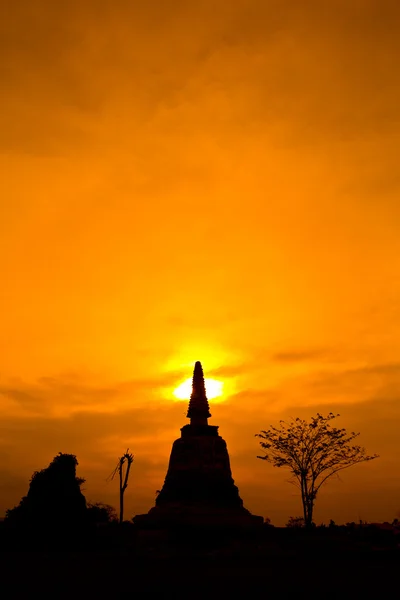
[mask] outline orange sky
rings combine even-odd
[[[286,483],[288,474],[257,460],[258,442],[253,434],[287,416],[309,417],[318,411],[342,413],[339,425],[361,431],[360,442],[382,458],[345,472],[324,489],[317,503],[316,520],[392,520],[400,511],[399,459],[400,455],[400,174],[399,161],[400,107],[399,49],[400,4],[395,0],[236,0],[220,2],[70,0],[66,1],[5,2],[5,15],[0,24],[2,93],[0,99],[0,270],[2,281],[0,300],[0,514],[19,501],[34,470],[45,467],[59,451],[76,453],[87,499],[117,504],[117,485],[106,483],[119,455],[129,446],[136,458],[126,502],[128,515],[149,510],[164,480],[171,445],[185,421],[185,403],[175,401],[171,391],[191,374],[195,360],[202,360],[206,376],[224,379],[230,397],[212,406],[213,420],[228,443],[234,479],[248,508],[280,525],[301,512],[296,489]]]

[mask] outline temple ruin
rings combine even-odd
[[[218,426],[208,424],[208,420],[211,416],[206,391],[202,366],[200,362],[196,362],[194,369],[191,394],[187,414],[191,422],[181,428],[181,437],[173,442],[167,474],[162,488],[156,499],[155,505],[146,515],[137,515],[134,519],[135,525],[147,527],[182,525],[195,525],[237,527],[246,528],[262,525],[263,518],[251,514],[245,507],[232,477],[229,456],[226,443],[218,432]]]

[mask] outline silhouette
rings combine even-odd
[[[254,516],[245,509],[237,487],[232,478],[229,456],[226,443],[218,434],[218,426],[210,426],[207,421],[211,416],[206,392],[202,367],[200,362],[196,362],[193,375],[192,390],[187,413],[190,423],[181,428],[181,438],[173,443],[167,474],[162,488],[157,495],[154,508],[146,515],[139,515],[134,518],[134,523],[138,525],[172,524],[244,526],[262,525],[263,518]]]
[[[120,509],[119,522],[122,523],[124,515],[124,494],[127,488],[128,484],[128,480],[132,463],[133,463],[134,457],[132,453],[129,453],[129,447],[124,455],[118,459],[117,465],[114,471],[111,476],[111,481],[118,472],[119,476],[119,491]],[[124,476],[123,472],[124,464],[127,463],[127,467]]]
[[[18,506],[6,511],[5,525],[8,530],[13,529],[14,545],[18,539],[20,544],[31,546],[38,548],[44,545],[67,547],[71,544],[77,545],[83,539],[82,535],[86,532],[87,516],[86,500],[80,489],[85,480],[76,476],[76,469],[78,462],[75,455],[69,454],[64,454],[60,452],[53,460],[48,467],[40,471],[36,471],[31,478],[27,495],[23,497]]]
[[[353,441],[359,434],[354,432],[348,434],[345,429],[331,428],[330,421],[339,416],[330,413],[325,417],[318,413],[309,423],[304,420],[297,418],[289,424],[281,420],[279,428],[271,426],[269,430],[265,430],[255,436],[262,438],[260,445],[266,451],[264,456],[256,457],[269,462],[275,467],[289,467],[293,477],[291,482],[300,488],[304,517],[304,523],[307,528],[311,528],[313,521],[313,513],[316,497],[322,485],[333,475],[356,464],[378,458],[377,454],[370,456],[366,455],[364,447],[352,445]]]
[[[200,362],[196,363],[188,412],[190,424],[181,428],[182,437],[173,444],[170,463],[163,487],[158,492],[154,508],[146,515],[140,515],[131,522],[119,523],[116,512],[111,506],[98,502],[87,505],[81,490],[83,479],[76,476],[77,459],[74,455],[59,453],[47,468],[33,474],[27,494],[15,508],[8,511],[6,520],[0,524],[0,544],[3,587],[12,589],[13,597],[43,596],[43,590],[51,589],[56,598],[113,598],[135,593],[151,597],[181,589],[190,590],[191,597],[220,597],[222,589],[225,594],[245,596],[256,594],[265,589],[285,597],[306,593],[308,598],[321,597],[321,590],[326,590],[327,574],[337,565],[329,584],[332,598],[389,597],[393,578],[393,559],[398,562],[400,547],[399,523],[367,523],[363,521],[338,526],[331,520],[328,527],[322,524],[310,531],[304,526],[304,517],[290,517],[286,527],[274,527],[269,518],[254,517],[245,508],[232,478],[226,444],[218,434],[218,427],[208,425],[210,414]],[[119,460],[114,474],[120,474],[120,490],[125,491],[128,478],[119,467],[129,466],[128,451]],[[314,565],[311,579],[303,575],[310,572],[310,564]],[[317,423],[312,429],[315,436],[320,431]],[[341,439],[345,447],[348,436],[344,433]],[[120,574],[129,573],[129,579]]]
[[[113,523],[118,521],[116,510],[111,506],[107,504],[100,502],[93,503],[95,504],[89,503],[87,506],[87,515],[88,523],[96,525],[109,523]]]
[[[80,489],[85,480],[76,476],[76,469],[78,462],[75,455],[69,454],[64,454],[60,452],[53,460],[47,468],[34,472],[30,482],[28,493],[21,500],[19,505],[7,511],[5,519],[15,523],[37,524],[44,525],[62,524],[66,527],[84,521],[86,514],[86,500]]]
[[[274,525],[272,523],[270,518],[268,517],[267,516],[264,520],[264,526],[265,528],[270,527],[274,527]]]
[[[304,527],[305,524],[304,519],[303,517],[294,517],[290,516],[286,524],[286,527],[289,528],[297,528]]]

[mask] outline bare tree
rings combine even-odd
[[[119,487],[120,507],[120,511],[119,520],[121,524],[123,522],[124,508],[124,494],[126,489],[128,485],[128,480],[132,463],[133,463],[134,458],[133,454],[129,453],[129,447],[126,452],[118,459],[118,463],[114,471],[109,478],[113,479],[118,472],[119,476]],[[125,463],[128,463],[124,474],[123,472]]]
[[[339,429],[330,425],[330,421],[339,416],[331,413],[324,417],[319,413],[308,422],[299,418],[294,419],[289,423],[281,420],[278,428],[271,426],[270,429],[262,431],[255,436],[261,438],[260,445],[265,451],[265,455],[256,457],[268,462],[277,467],[288,467],[292,474],[291,482],[300,488],[303,508],[304,522],[307,528],[312,527],[314,505],[318,492],[327,479],[342,470],[350,467],[358,463],[369,461],[378,458],[377,454],[370,456],[366,455],[364,448],[358,445],[352,445],[353,441],[359,434],[354,432],[348,434],[345,429]]]

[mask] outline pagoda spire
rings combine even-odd
[[[207,419],[211,416],[209,409],[209,405],[206,393],[203,371],[201,363],[198,360],[195,364],[194,368],[192,384],[192,392],[190,398],[187,415],[190,420],[191,425],[208,425]]]

